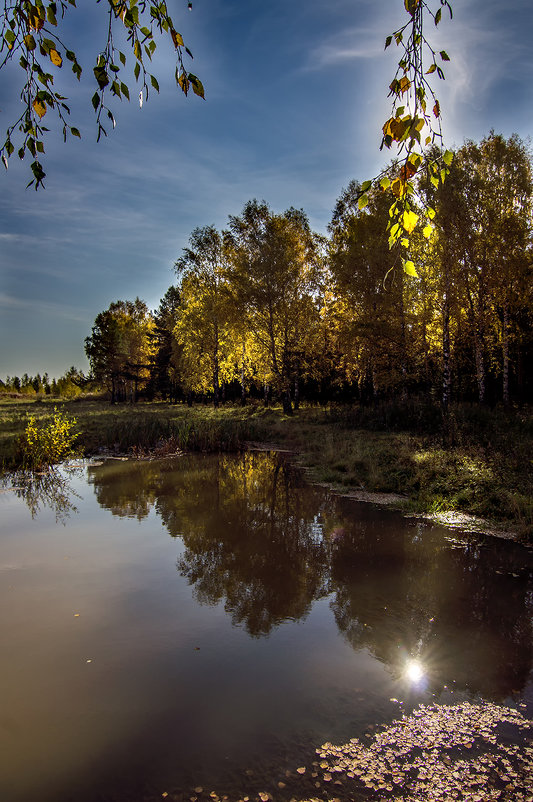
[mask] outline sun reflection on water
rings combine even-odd
[[[422,665],[419,661],[415,659],[410,659],[407,663],[405,668],[404,675],[408,681],[413,684],[417,684],[421,682],[425,677],[425,673],[424,669]]]

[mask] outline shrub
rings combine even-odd
[[[79,435],[74,429],[76,425],[76,419],[70,417],[54,408],[53,418],[47,422],[37,421],[34,415],[29,416],[25,429],[18,442],[18,446],[21,456],[21,461],[24,468],[32,470],[43,468],[59,462],[75,454],[74,444]]]

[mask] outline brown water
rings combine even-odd
[[[248,453],[243,456],[196,456],[148,462],[110,461],[59,473],[55,482],[45,476],[0,495],[0,801],[5,802],[142,802],[173,793],[188,800],[197,785],[234,798],[263,789],[284,798],[276,783],[307,762],[321,743],[359,737],[421,703],[482,699],[521,705],[523,715],[533,716],[533,553],[512,543],[458,533],[334,495],[305,483],[300,474],[276,454]],[[405,672],[411,659],[417,659],[417,671]]]

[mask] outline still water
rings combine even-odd
[[[533,552],[509,542],[458,533],[352,500],[309,485],[291,464],[275,453],[250,452],[240,456],[192,456],[145,462],[113,460],[62,469],[54,479],[44,476],[0,493],[0,799],[6,802],[141,802],[172,794],[188,800],[196,786],[235,798],[264,789],[283,799],[276,781],[311,759],[319,744],[361,737],[419,704],[483,699],[522,706],[524,715],[533,716]]]

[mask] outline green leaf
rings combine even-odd
[[[418,274],[416,270],[413,262],[409,260],[403,261],[403,269],[406,274],[414,278],[418,278]]]
[[[368,204],[368,197],[365,193],[359,197],[358,202],[358,208],[361,210],[365,208]]]
[[[122,93],[128,100],[129,101],[130,99],[129,90],[127,85],[123,82],[121,82],[120,86]]]
[[[384,177],[379,181],[380,185],[383,190],[387,190],[390,186],[391,182],[389,178],[388,177]]]
[[[204,99],[205,99],[204,89],[201,81],[196,76],[191,73],[189,73],[188,77],[192,85],[194,93]]]
[[[150,77],[153,88],[158,92],[159,92],[159,85],[157,79],[154,77],[156,76],[151,75]]]
[[[453,152],[449,150],[446,150],[442,157],[444,162],[448,167],[451,166],[453,158]]]
[[[138,62],[135,64],[134,73],[136,80],[138,80],[140,73],[140,66]]]
[[[442,10],[440,7],[436,12],[434,20],[436,26],[440,23],[442,15]]]
[[[16,39],[15,35],[11,30],[7,30],[4,36],[5,41],[7,42],[9,46],[12,46]]]
[[[96,79],[100,88],[100,89],[104,89],[109,83],[109,78],[106,71],[104,67],[97,66],[92,70]]]
[[[392,42],[392,35],[388,36],[387,35],[385,42],[385,48],[383,49],[387,49],[390,45]]]
[[[100,104],[100,98],[98,92],[95,92],[95,93],[92,98],[92,104],[96,112]]]
[[[447,53],[443,50],[444,51],[440,51],[440,55],[442,60],[445,61],[450,61],[450,59]]]
[[[126,57],[123,52],[119,52],[119,56],[120,60],[124,67],[126,64]]]
[[[366,192],[370,189],[372,185],[372,181],[368,180],[367,179],[361,186],[361,192],[365,193]]]
[[[24,42],[26,46],[26,48],[30,51],[34,50],[36,47],[36,43],[34,38],[32,34],[28,34],[24,36]]]
[[[434,63],[433,63],[426,72],[426,74],[431,74],[436,71],[437,67],[438,66]]]
[[[47,8],[47,19],[50,24],[54,26],[57,26],[57,21],[55,15],[56,9],[56,5],[55,3],[51,3]]]
[[[77,137],[81,139],[81,135],[78,129],[74,127],[71,127],[70,130],[72,135]]]

